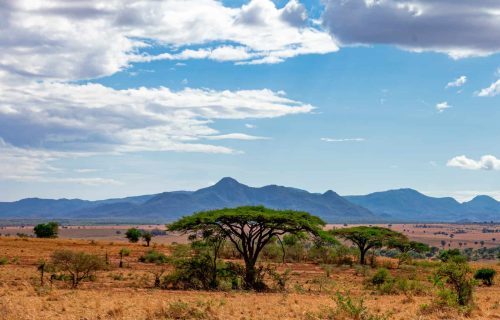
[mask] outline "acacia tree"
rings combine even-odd
[[[333,235],[350,241],[358,247],[360,252],[359,264],[365,264],[365,256],[369,249],[381,247],[388,244],[388,241],[398,239],[401,241],[408,241],[407,237],[400,233],[387,228],[372,226],[356,226],[358,227],[343,228],[331,230],[330,233]]]
[[[59,225],[57,222],[50,222],[43,224],[39,224],[34,227],[34,232],[37,238],[56,238],[58,237]]]
[[[258,289],[263,285],[257,280],[259,274],[256,269],[256,265],[259,255],[264,247],[274,238],[286,234],[296,234],[302,232],[318,235],[321,233],[321,229],[325,224],[321,219],[308,213],[290,210],[274,210],[259,206],[245,206],[237,208],[215,210],[196,213],[190,216],[184,217],[174,223],[166,226],[168,230],[194,233],[209,229],[230,241],[243,258],[245,266],[244,282],[247,289]]]
[[[150,245],[151,239],[152,241],[153,234],[151,232],[147,231],[143,231],[142,234],[142,239],[146,242],[146,246],[149,247]]]
[[[139,229],[135,228],[131,228],[126,231],[125,236],[131,243],[137,243],[142,235],[142,233]]]
[[[88,254],[84,252],[76,252],[68,250],[56,250],[51,257],[52,263],[56,270],[60,270],[69,274],[72,282],[72,288],[76,288],[81,281],[89,278],[96,272],[105,268],[105,262],[103,258],[95,255]]]
[[[410,254],[411,252],[420,253],[424,253],[430,251],[430,247],[426,244],[414,241],[408,241],[407,239],[400,237],[390,238],[387,242],[388,247],[397,249],[401,252],[398,258],[398,266],[402,264],[403,262],[407,261],[411,258]]]

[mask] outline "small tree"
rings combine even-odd
[[[37,238],[56,238],[58,237],[59,225],[57,222],[50,222],[43,224],[39,224],[34,227],[34,232]]]
[[[398,237],[394,237],[387,241],[387,246],[391,248],[397,248],[400,252],[398,259],[398,265],[400,265],[404,262],[411,260],[411,253],[423,253],[427,252],[431,250],[429,246],[425,244],[419,242],[413,241],[408,241],[403,238]]]
[[[143,233],[142,231],[142,239],[146,242],[146,246],[149,247],[150,245],[150,243],[152,239],[153,235],[152,233],[148,231],[144,231]]]
[[[131,243],[137,243],[141,237],[142,234],[140,230],[136,228],[131,228],[126,231],[125,236]]]
[[[450,260],[454,260],[456,261],[458,259],[466,260],[466,257],[462,255],[459,249],[450,249],[448,250],[443,250],[439,253],[438,258],[439,259],[444,262],[448,262]]]
[[[81,281],[89,278],[96,272],[105,268],[105,262],[103,258],[98,256],[89,254],[82,252],[76,252],[68,250],[56,250],[51,257],[52,263],[56,270],[60,270],[69,274],[72,282],[72,288],[76,288]]]
[[[467,262],[458,256],[455,256],[440,266],[436,273],[437,284],[443,282],[449,284],[456,295],[456,302],[462,306],[468,305],[472,300],[473,290],[475,285],[475,281],[472,277],[472,270]]]
[[[211,227],[205,229],[199,234],[195,233],[191,236],[191,240],[193,240],[192,247],[197,250],[203,252],[201,253],[207,255],[206,259],[209,263],[211,272],[209,286],[210,288],[214,289],[218,286],[217,275],[218,272],[217,267],[217,262],[219,258],[219,254],[226,240],[226,236],[218,231],[218,230]],[[197,237],[201,237],[201,241],[196,241]]]
[[[47,268],[47,263],[46,261],[42,259],[43,260],[39,260],[37,265],[37,269],[40,273],[40,285],[43,286],[44,284],[44,274]]]
[[[120,257],[119,268],[123,268],[123,258],[130,255],[130,250],[127,248],[121,248],[119,252]]]
[[[256,267],[256,263],[263,248],[274,238],[286,234],[293,234],[304,232],[317,235],[321,233],[321,227],[325,224],[320,218],[313,216],[308,213],[289,210],[276,210],[268,209],[262,206],[245,206],[242,207],[201,212],[182,218],[174,223],[167,226],[168,230],[194,233],[210,229],[217,234],[226,238],[233,244],[242,257],[245,263],[244,280],[246,288],[260,290],[265,286],[260,280],[260,275]]]
[[[493,284],[493,279],[496,274],[496,270],[489,268],[484,268],[476,271],[474,278],[478,280],[482,280],[483,284],[490,286]]]
[[[389,240],[403,242],[408,242],[407,237],[400,233],[387,228],[372,226],[360,226],[356,227],[336,229],[330,231],[333,235],[350,241],[358,247],[360,254],[359,264],[365,264],[365,256],[369,249],[383,247],[381,246],[387,245]]]

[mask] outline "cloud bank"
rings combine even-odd
[[[322,18],[322,23],[342,45],[379,44],[395,45],[406,50],[417,52],[426,51],[438,52],[447,54],[453,58],[461,58],[475,56],[485,56],[500,52],[500,38],[498,34],[500,27],[500,2],[495,0],[395,0],[326,0],[326,8]]]
[[[227,7],[215,0],[171,0],[167,1],[143,0],[36,1],[21,0],[17,1],[3,1],[0,5],[0,28],[0,71],[22,77],[67,80],[89,79],[111,75],[128,67],[131,63],[163,59],[176,60],[199,59],[211,59],[219,61],[237,61],[247,63],[276,63],[295,56],[305,54],[322,54],[337,51],[339,47],[326,31],[310,25],[305,8],[297,0],[292,0],[282,8],[277,8],[271,0],[253,0],[239,8]],[[145,50],[153,47],[158,48],[160,52],[154,55],[148,54]],[[203,48],[192,49],[197,45]]]

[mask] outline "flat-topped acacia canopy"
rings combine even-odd
[[[355,227],[334,229],[329,231],[333,235],[348,240],[355,244],[360,249],[360,264],[365,264],[365,258],[366,252],[370,249],[384,246],[389,244],[390,241],[402,241],[407,242],[408,238],[403,234],[384,227],[372,226],[357,226]]]
[[[318,236],[322,233],[322,227],[326,224],[321,219],[306,212],[290,210],[275,210],[259,206],[241,206],[243,207],[230,208],[200,212],[184,217],[166,227],[171,231],[194,232],[210,229],[229,239],[235,246],[244,259],[246,271],[245,281],[248,288],[255,288],[256,273],[255,266],[259,255],[261,251],[270,240],[274,237],[286,234],[295,234],[303,232]]]

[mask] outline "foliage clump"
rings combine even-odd
[[[332,235],[342,238],[351,242],[359,248],[359,264],[366,264],[366,254],[370,249],[379,248],[390,244],[390,241],[408,242],[407,237],[400,233],[387,228],[372,226],[359,226],[355,227],[335,229],[330,231]]]
[[[139,229],[135,228],[131,228],[126,231],[125,236],[131,243],[136,243],[138,242],[142,235],[142,233]]]
[[[51,257],[51,262],[55,270],[59,270],[68,274],[72,284],[72,288],[76,288],[81,281],[90,279],[98,271],[105,269],[106,265],[105,261],[102,257],[95,255],[67,250],[56,250]]]
[[[34,228],[34,232],[37,238],[56,238],[58,237],[59,225],[57,222],[47,222],[49,223],[44,223],[36,225]]]
[[[496,274],[496,270],[489,268],[484,268],[476,271],[474,278],[477,280],[482,280],[483,284],[490,286],[493,284],[493,279]]]
[[[435,274],[435,284],[441,288],[439,294],[441,299],[449,305],[457,304],[460,306],[466,306],[472,303],[474,286],[476,285],[476,281],[472,278],[472,270],[468,263],[464,260],[462,256],[456,256],[450,259],[439,267]],[[444,287],[447,283],[448,288]]]
[[[142,255],[139,259],[140,262],[147,263],[163,264],[169,262],[169,258],[163,253],[159,252],[154,249],[147,251],[143,256]]]

